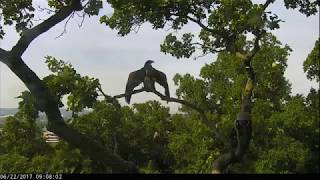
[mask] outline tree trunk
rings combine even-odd
[[[253,56],[251,56],[250,59],[245,59],[244,64],[247,72],[248,78],[244,91],[244,94],[242,102],[241,109],[237,116],[237,118],[234,122],[233,130],[236,132],[236,136],[237,144],[235,148],[226,153],[221,155],[214,161],[213,165],[212,174],[218,174],[222,173],[228,166],[232,164],[240,161],[243,157],[249,145],[251,138],[252,134],[251,115],[251,99],[252,93],[254,86],[254,82],[255,78],[253,69],[250,62]]]

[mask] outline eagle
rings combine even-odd
[[[156,82],[162,86],[165,90],[165,96],[169,98],[170,96],[169,89],[166,76],[165,73],[162,72],[154,68],[153,68],[151,64],[155,62],[151,60],[149,60],[145,62],[144,67],[138,70],[134,71],[129,74],[128,80],[126,86],[125,95],[125,99],[128,104],[130,104],[130,102],[131,96],[135,87],[142,83],[143,83],[144,87],[144,90],[148,92],[154,92],[156,91],[155,86],[155,82]]]

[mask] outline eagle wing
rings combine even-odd
[[[153,77],[154,77],[156,82],[160,84],[160,85],[164,87],[165,91],[165,95],[168,97],[170,97],[169,89],[166,76],[165,73],[162,72],[156,69],[153,69]]]
[[[135,87],[137,86],[144,81],[145,73],[145,72],[142,67],[140,70],[134,71],[129,74],[128,80],[126,86],[125,94],[125,99],[128,104],[130,104],[130,101],[132,93]]]

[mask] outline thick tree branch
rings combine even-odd
[[[10,55],[11,54],[7,51],[1,48],[0,49],[0,61],[6,64],[8,60],[8,58]]]
[[[73,0],[71,6],[66,6],[62,8],[55,14],[38,25],[24,32],[23,33],[21,37],[17,43],[12,49],[11,52],[16,55],[14,56],[20,57],[25,51],[31,42],[36,38],[43,33],[47,31],[54,26],[62,21],[70,15],[73,11],[77,11],[82,10],[82,6],[80,0]]]
[[[135,166],[130,162],[124,160],[119,156],[107,148],[101,145],[85,136],[73,129],[67,126],[64,121],[58,108],[57,103],[54,98],[50,93],[44,82],[40,80],[36,74],[24,63],[22,59],[14,56],[11,56],[6,65],[20,78],[30,91],[36,99],[36,106],[41,110],[45,112],[47,116],[49,124],[49,129],[60,137],[65,140],[69,143],[80,149],[81,152],[89,156],[93,160],[102,164],[106,167],[110,167],[113,171],[118,173],[123,172],[138,172]]]
[[[265,10],[270,4],[275,2],[275,0],[267,0],[263,6],[263,10]]]

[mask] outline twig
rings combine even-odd
[[[193,58],[193,60],[196,60],[203,57],[208,56],[206,55],[210,54],[210,52],[205,52],[207,53],[204,53]]]
[[[37,5],[37,7],[39,10],[40,11],[46,11],[47,13],[48,14],[55,13],[55,11],[51,9],[47,8],[43,8],[39,5]]]
[[[78,24],[78,27],[81,28],[83,24],[85,17],[85,13],[82,14],[84,15],[79,15],[76,13],[78,16],[82,18],[80,24]]]
[[[140,22],[139,24],[135,25],[132,29],[136,34],[138,33],[142,25]]]
[[[69,16],[65,23],[63,32],[61,34],[54,38],[57,39],[64,35],[67,31],[66,32],[68,21],[69,23],[70,19],[74,17],[75,12],[72,12]]]

